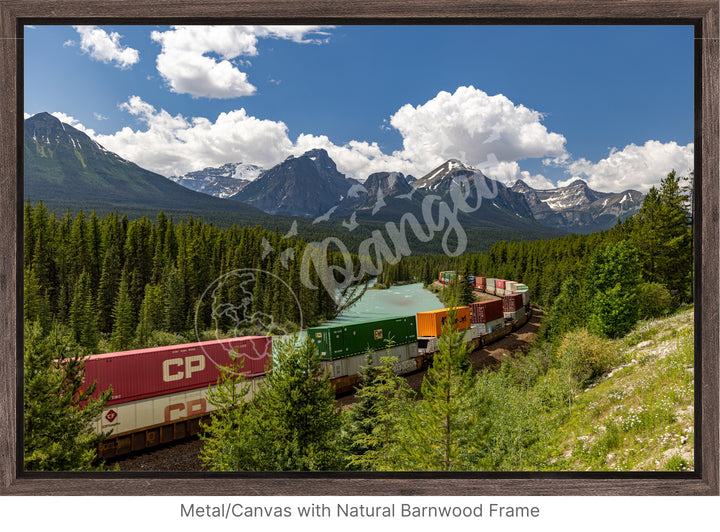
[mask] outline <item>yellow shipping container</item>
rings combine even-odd
[[[449,308],[417,313],[417,335],[425,337],[439,337],[442,331],[442,327],[446,322]],[[458,330],[464,330],[470,327],[470,310],[468,306],[454,308],[456,312],[455,320],[458,326]]]

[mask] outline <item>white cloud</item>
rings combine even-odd
[[[139,51],[130,47],[123,47],[120,43],[121,35],[116,32],[108,33],[104,30],[95,26],[74,26],[81,38],[80,46],[82,50],[90,55],[94,59],[107,63],[115,62],[119,68],[128,68],[139,61]],[[68,46],[68,41],[64,44]]]
[[[96,119],[100,121],[103,120],[107,120],[108,118],[108,117],[101,114],[102,113],[94,112],[93,114]]]
[[[256,46],[259,38],[277,38],[289,40],[299,43],[314,43],[323,42],[325,33],[321,31],[322,26],[176,26],[166,32],[154,31],[151,35],[152,39],[161,44],[162,49],[156,61],[158,71],[168,84],[173,92],[208,98],[232,98],[251,95],[256,92],[256,87],[249,82],[247,74],[239,70],[238,65],[243,67],[248,66],[248,62],[238,58],[242,56],[256,56],[258,51]]]
[[[402,157],[408,159],[425,168],[432,168],[450,158],[458,158],[474,166],[486,165],[488,160],[511,162],[526,158],[564,156],[566,139],[560,134],[549,132],[541,122],[543,115],[522,105],[516,105],[502,94],[491,96],[478,89],[470,86],[458,88],[453,94],[443,91],[424,104],[414,107],[408,104],[399,109],[390,119],[391,125],[398,130],[403,137]]]
[[[173,116],[163,109],[158,110],[137,96],[133,96],[119,107],[138,117],[147,127],[143,130],[126,127],[111,135],[98,135],[94,138],[106,148],[143,167],[166,176],[183,174],[210,166],[218,166],[228,162],[243,162],[257,164],[267,168],[281,161],[291,153],[292,144],[287,135],[287,128],[285,123],[259,119],[248,115],[244,109],[221,113],[214,122],[202,117],[186,118],[180,114]]]
[[[536,189],[548,189],[555,188],[554,184],[541,174],[532,175],[530,172],[521,170],[517,162],[514,161],[510,162],[499,162],[493,165],[490,165],[482,170],[486,175],[502,182],[511,187],[518,179],[523,180],[526,184]]]
[[[658,186],[661,180],[673,169],[683,176],[694,168],[694,144],[678,145],[675,141],[664,143],[654,140],[649,140],[642,146],[631,144],[620,150],[612,149],[607,157],[595,163],[583,158],[567,163],[567,172],[573,176],[567,182],[571,182],[579,177],[586,181],[594,190],[618,192],[628,189],[634,189],[645,193],[653,186]]]
[[[94,130],[86,127],[83,124],[73,117],[62,112],[52,112],[51,115],[55,117],[62,122],[70,125],[86,134],[91,137],[95,137],[96,134]]]

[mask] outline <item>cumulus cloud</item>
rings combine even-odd
[[[130,47],[123,47],[120,43],[121,35],[116,32],[108,33],[104,30],[95,26],[74,26],[81,38],[80,46],[83,51],[89,54],[92,58],[105,63],[114,63],[121,68],[128,68],[139,61],[139,51]],[[64,45],[68,45],[67,41]]]
[[[595,190],[616,192],[628,189],[635,189],[645,193],[653,186],[657,186],[668,173],[674,169],[681,175],[685,175],[694,168],[694,144],[678,145],[675,141],[664,143],[654,140],[649,140],[643,145],[630,144],[621,150],[613,149],[607,157],[595,163],[583,158],[566,163],[567,172],[573,176],[563,183],[569,183],[578,178],[582,178]]]
[[[521,170],[519,164],[515,161],[510,162],[498,162],[495,164],[489,163],[487,167],[482,169],[483,173],[511,187],[518,179],[522,180],[528,185],[536,189],[550,189],[555,188],[555,184],[541,174],[532,174],[527,171]]]
[[[403,135],[403,148],[401,156],[427,168],[432,168],[451,158],[457,158],[476,167],[486,163],[491,155],[500,162],[511,162],[527,158],[564,156],[566,139],[558,133],[549,132],[542,122],[543,114],[524,106],[515,104],[502,94],[490,96],[481,90],[469,86],[458,88],[453,94],[443,91],[427,102],[416,107],[409,104],[402,106],[391,118],[389,123]]]
[[[85,127],[81,122],[73,117],[62,112],[53,112],[52,115],[62,122],[68,124],[94,138],[96,134],[93,129]]]
[[[162,49],[156,60],[157,69],[172,91],[197,97],[216,98],[235,98],[254,94],[257,89],[248,79],[247,73],[241,71],[237,66],[247,66],[245,60],[237,58],[244,56],[254,56],[258,55],[257,44],[259,38],[276,38],[289,40],[299,43],[315,43],[322,42],[327,38],[321,26],[176,26],[167,31],[154,31],[151,35],[152,39],[160,44]]]
[[[134,115],[146,126],[143,130],[126,127],[111,135],[98,135],[94,138],[106,148],[143,167],[166,176],[183,174],[210,166],[218,166],[228,162],[243,162],[257,164],[267,168],[281,161],[291,153],[292,143],[287,136],[287,127],[284,123],[259,119],[248,115],[244,109],[221,113],[214,122],[202,117],[187,118],[180,114],[172,115],[163,109],[158,110],[137,96],[133,96],[121,105],[121,109]]]

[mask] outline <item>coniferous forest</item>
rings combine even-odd
[[[77,212],[57,216],[40,203],[33,205],[26,203],[24,211],[24,310],[26,323],[38,322],[46,332],[56,323],[68,328],[77,343],[92,352],[116,351],[198,340],[195,333],[214,328],[207,305],[202,305],[196,319],[196,307],[206,289],[223,274],[241,269],[268,271],[253,283],[253,310],[273,316],[273,322],[287,330],[294,330],[300,324],[299,302],[304,326],[332,318],[337,311],[336,304],[326,291],[306,288],[300,281],[300,262],[305,246],[304,241],[259,227],[239,226],[222,229],[198,219],[176,221],[160,212],[154,222],[145,217],[133,221],[115,212],[100,218],[93,213]],[[287,289],[283,289],[284,281],[298,298],[297,304]],[[269,246],[287,253],[264,253]],[[318,285],[317,276],[311,271],[311,281]],[[246,330],[246,334],[260,334],[261,330]]]

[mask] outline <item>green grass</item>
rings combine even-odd
[[[548,462],[545,468],[555,470],[682,471],[692,470],[694,438],[693,419],[694,385],[693,309],[683,311],[668,318],[641,323],[630,335],[615,342],[624,362],[605,376],[593,387],[580,392],[574,398],[570,415],[550,439],[546,455]]]

